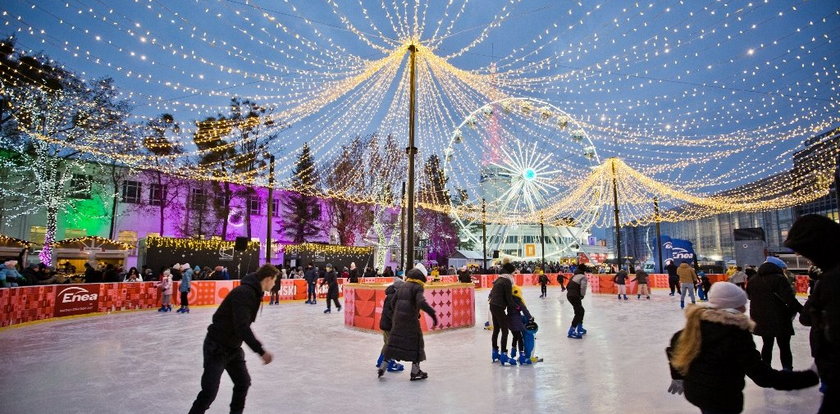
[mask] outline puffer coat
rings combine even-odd
[[[418,362],[426,360],[423,335],[421,328],[419,311],[423,310],[432,317],[434,321],[438,321],[434,309],[425,301],[423,285],[410,278],[397,288],[393,301],[390,305],[392,309],[392,325],[388,343],[384,355],[385,360],[393,359],[403,361]]]

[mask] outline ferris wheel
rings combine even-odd
[[[567,216],[563,212],[553,208],[573,188],[589,176],[592,169],[601,163],[595,146],[580,123],[564,111],[547,102],[531,98],[505,98],[487,104],[469,113],[451,133],[444,154],[443,166],[448,180],[452,215],[460,228],[463,241],[471,241],[481,246],[481,224],[484,219],[493,224],[489,239],[496,241],[487,247],[497,251],[509,234],[530,224],[567,222],[568,226],[551,226],[552,236],[565,243],[553,243],[555,247],[549,256],[576,251],[575,241],[590,229],[598,214],[597,209],[578,208]]]

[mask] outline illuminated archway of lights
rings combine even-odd
[[[747,3],[670,1],[625,4],[549,2],[538,6],[520,0],[423,2],[382,1],[372,8],[365,1],[201,2],[200,6],[147,1],[116,6],[99,2],[18,0],[0,5],[0,27],[17,35],[18,45],[32,53],[43,51],[86,79],[108,74],[117,79],[122,98],[135,105],[131,115],[136,128],[164,111],[174,113],[182,128],[170,138],[186,150],[181,154],[157,157],[142,148],[142,133],[121,140],[110,136],[89,136],[71,143],[36,134],[31,137],[106,160],[198,178],[261,185],[268,184],[268,166],[218,176],[218,164],[195,165],[195,159],[226,147],[199,150],[195,144],[196,120],[226,112],[227,99],[237,94],[265,106],[264,133],[243,138],[236,131],[244,125],[228,119],[215,122],[216,131],[230,131],[229,148],[276,134],[277,138],[264,142],[265,150],[277,156],[276,186],[289,188],[294,159],[306,142],[324,167],[329,166],[344,144],[358,135],[391,135],[406,143],[408,99],[407,48],[417,46],[417,140],[422,158],[449,148],[452,129],[487,103],[525,95],[561,106],[605,157],[620,157],[630,169],[683,195],[713,200],[723,190],[734,203],[714,203],[715,209],[698,202],[673,211],[683,220],[716,211],[755,211],[804,202],[826,189],[788,172],[803,140],[840,123],[840,74],[836,51],[840,12],[833,1],[802,5],[797,0]],[[535,198],[534,209],[552,218],[585,216],[561,211],[576,204],[597,211],[603,192],[569,192],[547,212]],[[373,187],[359,190],[360,171],[348,171],[347,187],[318,189],[318,193],[355,201],[378,202]],[[587,181],[594,170],[551,159],[549,186]],[[446,173],[468,193],[478,185],[473,172],[482,165],[456,165]],[[443,209],[467,216],[477,209],[474,196],[467,204]],[[796,195],[756,200],[754,193],[779,194],[767,181]],[[645,221],[649,212],[629,206],[628,222]],[[457,150],[480,162],[483,148],[465,146]],[[628,197],[642,205],[651,194],[627,188]],[[536,150],[547,154],[562,151],[547,145]],[[517,130],[527,131],[533,123],[523,120]],[[434,200],[420,200],[421,204],[440,205]],[[534,145],[523,136],[523,149]],[[217,163],[237,163],[238,157]]]

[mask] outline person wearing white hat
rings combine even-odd
[[[705,413],[740,413],[743,409],[744,398],[742,392],[745,385],[744,377],[749,376],[758,386],[783,390],[803,389],[817,384],[819,379],[814,368],[804,371],[776,371],[763,362],[750,334],[755,324],[746,314],[747,294],[735,284],[718,282],[712,285],[709,294],[709,303],[705,306],[689,305],[686,311],[686,326],[674,334],[666,351],[671,371],[672,382],[668,390],[673,394],[685,394],[686,399]]]

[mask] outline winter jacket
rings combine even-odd
[[[509,308],[507,313],[510,331],[515,332],[523,332],[525,329],[524,323],[522,319],[523,314],[527,319],[525,320],[530,320],[532,317],[524,303],[518,297],[514,296],[514,301],[516,304],[513,308]]]
[[[190,292],[192,277],[193,279],[194,272],[192,269],[188,269],[182,274],[182,278],[180,282],[179,288],[179,292]]]
[[[730,282],[735,284],[746,283],[747,279],[747,274],[743,271],[738,271],[732,275],[729,279],[729,283]]]
[[[685,263],[681,263],[677,269],[677,274],[679,278],[680,283],[688,283],[693,284],[697,283],[698,279],[697,275],[693,267],[684,262]]]
[[[472,280],[471,275],[469,271],[462,271],[458,272],[458,279],[460,283],[473,283]]]
[[[326,299],[338,299],[339,294],[337,276],[336,272],[333,270],[325,273],[324,274],[322,283],[321,281],[321,286],[328,285],[328,290]]]
[[[515,305],[513,298],[512,291],[513,284],[511,280],[511,275],[506,274],[502,274],[493,282],[493,286],[489,295],[489,305],[498,306],[506,309]]]
[[[544,286],[550,283],[549,279],[546,274],[541,274],[539,277],[539,284],[543,286]]]
[[[743,389],[745,385],[744,376],[749,376],[758,386],[775,388],[779,390],[791,390],[809,387],[818,384],[818,378],[813,371],[804,371],[788,372],[775,370],[763,362],[750,333],[753,323],[747,316],[737,311],[708,308],[702,311],[700,324],[701,348],[699,353],[690,365],[687,374],[683,376],[671,365],[671,375],[673,379],[682,379],[686,399],[699,408],[715,412],[738,413],[743,410]],[[674,334],[666,351],[670,361],[682,330]]]
[[[635,281],[638,284],[648,284],[648,279],[649,275],[643,270],[637,270],[635,274],[635,277],[631,282]]]
[[[567,292],[567,298],[576,298],[583,299],[585,296],[587,288],[588,280],[585,274],[575,274],[569,281],[566,286]]]
[[[676,264],[675,265],[673,261],[666,266],[666,270],[669,276],[669,280],[675,280],[679,278],[678,274],[677,273],[678,268]]]
[[[382,312],[380,322],[380,329],[384,331],[391,331],[393,324],[393,306],[397,289],[406,282],[399,278],[395,278],[393,283],[385,289],[386,296],[382,308]]]
[[[349,275],[348,282],[351,283],[359,283],[359,270],[356,268],[350,270]]]
[[[625,285],[628,278],[629,277],[627,272],[623,270],[622,270],[618,272],[614,278],[615,285],[616,284],[621,285]]]
[[[173,282],[171,276],[164,276],[160,281],[155,284],[162,289],[162,295],[172,295],[173,291]]]
[[[390,306],[392,310],[392,326],[389,336],[389,341],[384,354],[384,358],[405,361],[418,362],[426,360],[423,336],[419,319],[419,311],[423,310],[437,322],[437,318],[434,309],[427,303],[424,297],[424,289],[422,284],[410,279],[395,289],[394,299]]]
[[[240,285],[232,290],[224,299],[212,317],[212,322],[208,327],[207,338],[227,348],[234,349],[239,348],[243,341],[255,352],[260,355],[265,354],[262,345],[253,334],[250,326],[255,320],[263,296],[263,292],[260,283],[255,274],[248,274],[241,281]]]
[[[771,263],[764,263],[759,267],[757,275],[752,279],[747,287],[747,291],[750,301],[750,317],[756,324],[753,334],[760,336],[786,336],[794,334],[792,319],[801,309],[802,305],[798,302],[790,285],[779,267]]]
[[[12,283],[17,283],[18,279],[23,279],[23,277],[15,268],[11,267],[6,267],[6,265],[0,262],[0,287],[8,287]]]
[[[304,278],[308,284],[314,284],[317,282],[318,276],[316,269],[313,267],[309,268],[307,268],[304,273]]]

